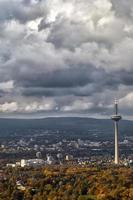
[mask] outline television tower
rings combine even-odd
[[[123,119],[122,118],[121,115],[118,114],[118,102],[119,101],[115,100],[115,114],[110,118],[114,121],[115,135],[115,158],[114,162],[115,164],[119,164],[119,153],[118,138],[118,124],[119,120]]]

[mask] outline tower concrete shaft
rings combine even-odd
[[[115,129],[115,161],[114,159],[115,164],[119,164],[119,152],[118,139],[118,122],[116,121],[114,121]]]
[[[118,115],[118,104],[116,100],[115,102],[115,115],[114,115],[110,118],[114,121],[115,135],[115,157],[114,162],[115,164],[119,164],[119,152],[118,137],[118,123],[120,119],[121,121],[121,117],[122,116]]]

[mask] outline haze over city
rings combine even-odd
[[[92,116],[100,118],[107,118],[112,112],[114,98],[119,99],[119,106],[122,114],[128,119],[132,119],[133,108],[132,104],[133,94],[133,81],[132,77],[133,67],[133,27],[132,23],[133,19],[133,4],[131,0],[122,1],[110,0],[66,0],[6,0],[0,0],[0,94],[0,117],[34,117],[61,116]]]

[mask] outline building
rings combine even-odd
[[[31,159],[27,160],[23,159],[21,161],[21,167],[29,166],[32,167],[41,166],[45,164],[44,160],[42,159]]]

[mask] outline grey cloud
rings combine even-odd
[[[55,23],[49,24],[46,23],[40,24],[40,29],[46,28],[49,27],[51,28],[51,31],[49,35],[48,36],[47,41],[52,43],[58,48],[63,48],[61,47],[72,49],[72,50],[78,47],[80,47],[81,44],[89,42],[95,42],[101,44],[103,44],[108,47],[114,43],[114,41],[119,41],[125,34],[121,31],[123,28],[123,27],[122,23],[117,22],[117,21],[111,24],[107,27],[105,29],[99,28],[94,25],[94,29],[96,30],[91,31],[89,27],[85,22],[77,21],[78,22],[62,17],[61,15],[61,19],[57,20]],[[118,33],[119,31],[119,35],[117,35]]]
[[[42,1],[43,0],[22,0],[22,2],[24,5],[28,5],[28,6],[32,4],[33,3],[37,4],[38,3]]]
[[[123,0],[119,1],[111,0],[113,8],[115,11],[117,16],[125,18],[131,20],[133,16],[133,5],[131,0],[125,0],[127,1]]]
[[[47,41],[50,42],[55,43],[53,44],[57,47],[74,48],[80,45],[81,43],[86,42],[87,42],[88,36],[87,32],[82,30],[86,28],[85,27],[84,24],[80,23],[77,23],[69,20],[65,18],[61,17],[58,22],[58,18],[57,17],[57,21],[54,25],[53,23],[52,29],[48,37]]]
[[[133,31],[132,20],[132,5],[131,1],[98,0],[90,1],[83,0],[77,1],[57,1],[52,2],[47,0],[38,1],[34,0],[25,0],[21,1],[17,0],[0,0],[0,25],[1,29],[0,38],[0,84],[12,80],[14,83],[14,89],[4,92],[0,90],[0,108],[4,111],[26,112],[26,110],[33,112],[44,112],[48,109],[52,112],[65,112],[88,113],[88,111],[97,114],[110,113],[112,109],[111,105],[116,95],[118,95],[122,104],[131,104],[133,84],[132,78],[133,66],[132,52],[133,48],[133,42],[132,35]],[[48,108],[47,102],[51,102]],[[45,96],[45,101],[42,100]],[[31,105],[34,101],[34,106]]]
[[[44,18],[43,18],[38,25],[38,31],[40,31],[44,29],[50,28],[52,24],[53,23],[49,23],[45,21],[47,20]]]
[[[0,3],[0,21],[2,22],[9,21],[13,19],[17,20],[22,23],[26,23],[27,21],[34,20],[40,17],[44,16],[44,15],[46,11],[45,7],[41,3],[41,1],[38,1],[38,4],[32,5],[29,3],[32,1],[23,1],[23,2],[19,0],[11,0],[13,1],[7,0],[1,0]]]

